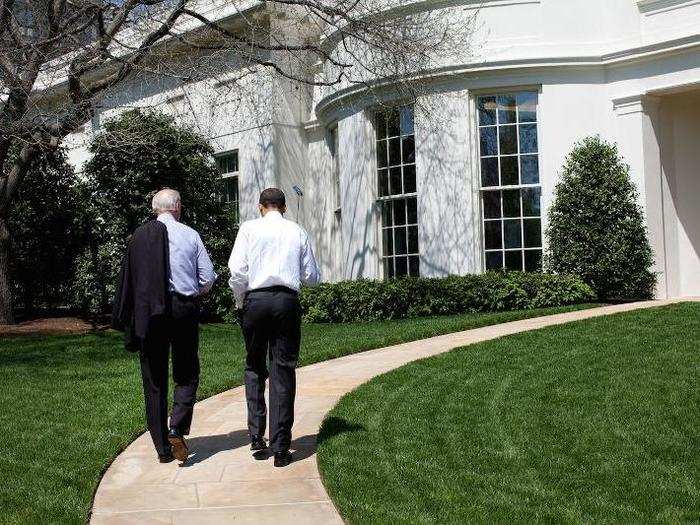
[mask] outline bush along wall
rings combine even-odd
[[[589,302],[595,299],[596,295],[591,288],[577,276],[514,272],[488,272],[477,275],[455,276],[444,278],[404,278],[386,281],[363,280],[321,284],[317,287],[304,289],[301,295],[301,303],[305,321],[321,323],[348,322],[359,322],[476,312],[484,312],[551,307]]]

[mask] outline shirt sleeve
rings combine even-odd
[[[320,271],[318,267],[308,235],[305,231],[302,230],[301,268],[300,276],[302,285],[313,286],[319,283],[320,279]]]
[[[233,292],[236,303],[239,308],[242,307],[249,280],[249,268],[247,254],[247,232],[243,225],[238,232],[229,260],[228,265],[231,275],[229,282],[229,286]]]
[[[200,236],[198,233],[196,237],[197,249],[197,270],[199,294],[204,294],[208,293],[218,276],[215,271],[212,262]]]

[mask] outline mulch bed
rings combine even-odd
[[[56,318],[48,318],[29,320],[14,325],[4,326],[0,326],[0,337],[22,335],[51,335],[74,334],[83,334],[92,331],[93,327],[90,323],[75,317],[58,317]]]

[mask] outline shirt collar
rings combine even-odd
[[[279,211],[275,210],[270,210],[262,217],[265,219],[277,219],[282,218],[282,214]]]
[[[164,213],[159,214],[157,218],[160,222],[176,222],[176,220],[172,214],[168,212],[164,212]]]

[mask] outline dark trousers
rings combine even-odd
[[[248,427],[251,435],[263,436],[266,428],[267,409],[264,395],[266,378],[270,377],[270,445],[274,453],[289,450],[291,439],[291,431],[294,420],[294,404],[296,389],[296,377],[295,370],[298,360],[301,335],[301,310],[297,294],[281,288],[262,290],[256,290],[249,292],[244,303],[242,318],[242,327],[247,349],[245,383],[248,412]],[[268,353],[270,366],[268,371]]]
[[[146,417],[149,431],[158,454],[168,453],[170,446],[167,439],[168,431],[167,410],[169,377],[168,370],[170,350],[172,349],[172,365],[175,387],[169,426],[185,434],[189,433],[199,380],[200,368],[198,354],[199,330],[199,307],[195,301],[173,295],[171,314],[152,318],[149,331],[140,353],[140,359],[145,401]]]

